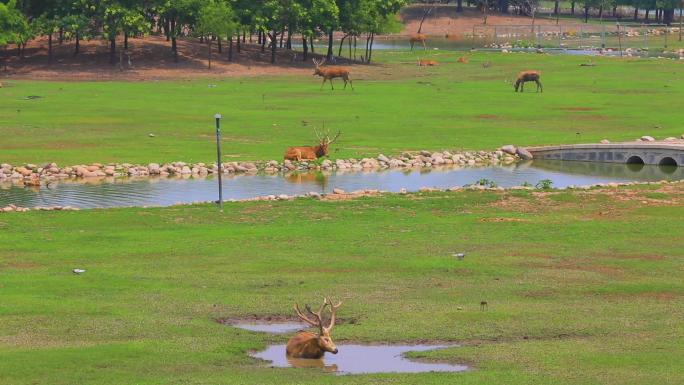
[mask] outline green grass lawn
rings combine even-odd
[[[0,215],[0,383],[5,384],[354,384],[680,384],[684,382],[684,351],[681,346],[684,310],[683,197],[681,188],[658,189],[652,186],[620,189],[619,193],[565,192],[534,194],[527,192],[475,192],[421,194],[329,202],[307,200],[230,204],[223,213],[207,205],[148,209],[120,209],[73,212],[37,212]],[[458,341],[465,346],[417,355],[423,359],[470,364],[474,369],[465,373],[388,374],[339,377],[314,370],[272,369],[248,357],[248,352],[288,338],[249,332],[216,323],[215,318],[292,314],[292,302],[317,302],[326,293],[345,300],[334,336],[344,355],[344,342],[380,343],[430,341]],[[466,251],[465,261],[454,260],[452,252]],[[70,273],[75,266],[88,270],[81,276]],[[481,299],[489,301],[489,311],[479,310]]]
[[[311,127],[316,125],[344,132],[334,157],[373,155],[416,149],[493,149],[508,143],[527,145],[626,140],[648,134],[660,138],[684,134],[680,104],[684,97],[684,63],[670,60],[614,59],[593,59],[597,67],[579,67],[590,58],[528,54],[472,54],[470,64],[456,64],[459,53],[430,51],[426,52],[375,52],[379,65],[354,67],[356,91],[335,90],[319,91],[320,80],[309,75],[184,81],[112,82],[77,82],[6,80],[0,91],[0,162],[18,163],[55,161],[64,164],[92,162],[212,161],[214,152],[213,114],[224,113],[225,160],[245,159],[254,160],[280,159],[287,146],[312,144],[314,137]],[[526,69],[543,70],[544,94],[514,94],[511,83],[517,72]],[[418,57],[438,60],[442,65],[434,68],[420,68],[414,65]],[[486,69],[481,65],[488,60],[493,65]],[[43,98],[26,101],[31,94]]]

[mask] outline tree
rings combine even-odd
[[[21,44],[30,38],[31,34],[27,18],[24,15],[17,7],[16,0],[11,0],[6,4],[0,3],[0,46],[6,47],[7,45],[12,43]],[[6,68],[6,62],[2,65]]]
[[[232,39],[236,29],[235,16],[231,7],[225,1],[217,0],[209,0],[200,10],[198,15],[197,22],[195,29],[196,34],[204,37],[208,47],[208,68],[211,69],[212,49],[212,38],[220,39],[224,36],[228,36],[232,49]]]

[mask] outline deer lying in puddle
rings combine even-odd
[[[330,299],[326,297],[321,306],[317,312],[313,312],[308,304],[304,307],[310,316],[305,315],[296,303],[294,306],[295,311],[300,319],[311,327],[317,327],[319,331],[318,335],[307,331],[301,331],[289,340],[286,347],[287,356],[293,358],[318,359],[322,358],[326,352],[337,354],[338,350],[331,338],[330,334],[336,322],[336,311],[343,304],[340,302],[335,306]],[[322,312],[328,305],[330,308],[330,320],[327,327],[323,326],[323,321]]]
[[[340,130],[333,139],[330,139],[330,134],[328,131],[323,135],[314,128],[314,131],[320,143],[316,146],[308,146],[292,147],[288,148],[284,156],[285,160],[297,161],[308,160],[314,160],[328,155],[328,147],[337,140],[341,134]]]

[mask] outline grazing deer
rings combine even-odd
[[[411,51],[413,51],[415,43],[421,43],[425,51],[426,49],[427,51],[426,43],[427,37],[428,39],[427,35],[418,33],[420,34],[411,35],[409,39],[411,47]]]
[[[330,81],[331,89],[335,90],[334,89],[332,79],[337,78],[342,78],[344,81],[344,88],[345,90],[348,82],[354,91],[352,80],[350,78],[350,70],[345,67],[332,67],[322,68],[321,66],[325,63],[325,59],[318,61],[315,59],[312,60],[315,65],[315,71],[313,75],[323,77],[323,82],[321,86],[321,91],[326,81]]]
[[[330,334],[336,322],[336,311],[343,304],[340,302],[335,306],[330,299],[325,297],[322,305],[317,312],[313,312],[308,304],[304,307],[313,318],[311,318],[303,313],[297,304],[293,306],[299,318],[311,327],[317,327],[319,331],[318,335],[307,331],[300,331],[288,341],[286,348],[286,353],[288,357],[296,358],[317,359],[322,358],[325,352],[338,353],[338,349],[332,340]],[[329,305],[331,314],[328,327],[323,326],[322,311]]]
[[[459,57],[459,59],[457,61],[458,63],[467,64],[469,63],[469,58],[465,56],[461,56],[463,57]]]
[[[540,80],[541,73],[537,71],[523,71],[519,73],[514,87],[516,93],[520,88],[520,92],[524,92],[524,86],[525,82],[535,82],[537,86],[537,92],[541,91],[543,94],[543,88],[542,84]]]
[[[433,60],[427,60],[419,59],[418,64],[418,66],[437,66],[438,64],[438,62]]]
[[[333,139],[330,139],[330,134],[328,131],[323,135],[319,133],[315,128],[314,131],[320,143],[316,146],[308,146],[292,147],[288,148],[284,156],[285,160],[299,161],[306,160],[314,160],[328,155],[328,147],[338,139],[341,134],[340,130]]]
[[[488,302],[486,301],[481,301],[480,303],[480,307],[481,311],[484,311],[488,309]]]

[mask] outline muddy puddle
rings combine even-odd
[[[322,359],[298,359],[286,357],[286,344],[270,345],[266,350],[251,354],[252,357],[268,361],[270,366],[275,367],[308,368],[318,368],[324,371],[339,374],[401,373],[442,372],[459,372],[469,369],[465,366],[440,363],[436,363],[413,361],[404,356],[409,352],[419,352],[435,350],[450,347],[450,345],[372,345],[338,344],[339,354],[327,353]],[[293,334],[297,331],[306,329],[306,325],[296,322],[245,321],[241,322],[227,323],[231,326],[251,331],[278,334]]]
[[[339,354],[333,354],[328,353],[321,359],[296,359],[285,356],[286,344],[280,345],[271,345],[264,351],[252,354],[252,357],[270,361],[272,367],[315,368],[319,368],[325,371],[340,374],[402,373],[441,372],[458,372],[467,370],[467,366],[413,361],[404,356],[409,352],[421,352],[450,347],[441,345],[354,345],[338,344]]]
[[[297,322],[236,322],[229,325],[235,327],[242,329],[257,332],[262,332],[274,334],[281,334],[294,332],[307,329],[307,325]]]

